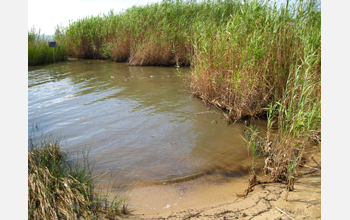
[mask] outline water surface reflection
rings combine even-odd
[[[30,133],[33,124],[38,124],[39,132],[46,134],[55,134],[63,136],[67,145],[62,145],[69,150],[76,150],[85,147],[90,148],[89,157],[95,161],[95,172],[102,172],[109,169],[116,175],[126,176],[131,173],[132,179],[143,181],[164,179],[212,170],[231,170],[239,172],[238,168],[243,161],[247,159],[247,149],[242,143],[241,135],[243,127],[242,123],[228,126],[225,122],[220,121],[216,124],[211,122],[221,116],[212,113],[196,115],[196,113],[208,110],[202,102],[185,91],[180,78],[176,74],[176,69],[167,67],[129,67],[122,63],[93,60],[81,60],[58,63],[37,67],[30,67],[28,73],[28,128]]]

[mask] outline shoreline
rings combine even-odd
[[[119,216],[123,219],[321,219],[321,169],[318,168],[316,163],[307,157],[306,167],[302,167],[299,172],[299,176],[296,180],[294,190],[288,193],[288,200],[285,202],[286,192],[286,184],[280,183],[274,183],[262,184],[255,186],[253,191],[249,193],[246,198],[238,198],[236,194],[241,193],[247,188],[248,182],[248,176],[230,178],[229,180],[221,175],[210,175],[201,177],[197,179],[184,182],[160,186],[148,186],[132,189],[129,193],[130,198],[128,207],[131,213],[127,215]],[[319,165],[321,161],[321,152],[318,152],[313,155]],[[286,213],[289,217],[282,213]]]

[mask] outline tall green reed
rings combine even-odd
[[[64,32],[64,28],[57,26],[55,34],[53,38],[49,38],[44,35],[40,35],[40,28],[37,32],[34,26],[28,33],[28,65],[37,65],[51,63],[66,60],[67,58],[67,50],[65,37]],[[56,41],[58,46],[56,47],[49,47],[49,41]]]
[[[116,15],[112,10],[107,15],[105,14],[94,17],[87,17],[71,23],[67,30],[68,45],[69,55],[84,58],[108,58],[119,61],[127,61],[132,65],[173,65],[177,63],[179,65],[190,65],[192,57],[193,51],[192,39],[195,26],[200,24],[210,27],[214,25],[213,30],[218,24],[227,22],[229,16],[235,3],[234,1],[208,1],[204,2],[190,1],[162,1],[164,2],[150,4],[142,6],[134,6]]]
[[[288,181],[288,189],[292,189],[295,175],[300,163],[305,147],[312,141],[320,143],[321,103],[320,84],[321,76],[320,72],[321,62],[321,13],[319,9],[319,1],[309,1],[299,1],[292,3],[288,1],[285,5],[280,5],[259,1],[236,2],[234,9],[225,23],[218,26],[197,25],[194,30],[193,39],[194,54],[192,72],[189,77],[192,93],[200,98],[207,104],[222,108],[227,110],[232,121],[237,121],[247,116],[251,118],[267,115],[268,119],[268,133],[262,152],[266,158],[265,172],[271,177],[272,181]],[[253,158],[253,167],[257,153],[256,142],[246,139]]]

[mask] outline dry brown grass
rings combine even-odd
[[[262,79],[262,75],[251,76],[249,73],[246,74],[233,85],[230,76],[232,74],[230,70],[219,72],[209,69],[200,71],[196,77],[191,77],[190,88],[192,94],[203,100],[203,102],[209,105],[221,108],[226,110],[230,119],[234,122],[241,119],[246,116],[254,117],[255,115],[266,114],[266,109],[264,109],[271,101],[271,96],[273,96],[273,89],[264,84],[261,84]]]
[[[184,42],[184,44],[178,44],[176,47],[174,43],[173,45],[167,42],[156,42],[153,40],[143,40],[142,43],[137,44],[132,47],[129,57],[128,62],[129,65],[142,66],[154,66],[158,65],[169,66],[183,66],[190,65],[190,59],[189,55],[191,48],[188,42]]]
[[[174,60],[172,58],[172,48],[165,44],[157,44],[150,42],[152,41],[146,41],[148,42],[144,42],[138,46],[133,50],[132,51],[129,58],[129,65],[139,65],[143,66],[152,65],[170,65],[175,64]]]
[[[128,39],[122,40],[124,39],[117,39],[112,45],[111,58],[112,60],[120,62],[124,62],[127,61],[130,55],[130,40]]]
[[[267,137],[259,149],[256,138],[252,137],[246,140],[253,162],[253,169],[258,158],[265,158],[266,163],[265,168],[266,178],[273,182],[285,182],[288,190],[292,190],[295,178],[306,147],[310,141],[316,142],[320,147],[321,101],[320,89],[321,85],[321,31],[321,14],[316,1],[311,0],[304,3],[298,2],[292,6],[278,7],[252,1],[239,6],[227,24],[213,31],[210,27],[200,26],[194,36],[194,65],[189,76],[191,93],[202,99],[204,103],[227,111],[227,120],[234,122],[246,117],[253,119],[260,116],[268,117]],[[251,178],[248,193],[258,179]],[[252,176],[256,175],[252,169]]]
[[[32,146],[28,154],[28,219],[98,219],[100,215],[112,219],[121,213],[126,212],[126,205],[123,198],[116,196],[111,202],[108,194],[104,195],[96,193],[96,177],[91,176],[91,169],[87,163],[82,164],[71,161],[67,162],[67,155],[62,152],[57,141],[48,141],[44,146],[37,148]]]

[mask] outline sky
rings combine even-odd
[[[41,34],[49,35],[53,35],[55,33],[55,29],[57,25],[67,27],[69,23],[69,20],[74,21],[78,20],[78,19],[93,15],[94,16],[105,13],[106,14],[112,9],[116,12],[120,12],[121,10],[129,8],[135,5],[145,5],[148,3],[160,2],[162,0],[62,0],[58,1],[50,0],[28,0],[28,31],[33,27],[38,31],[40,27]],[[284,2],[287,0],[274,0],[280,2]],[[296,0],[289,0],[294,1]]]
[[[116,12],[120,12],[121,10],[129,8],[135,5],[146,5],[147,3],[158,2],[159,0],[113,0],[62,0],[58,1],[48,0],[28,0],[28,31],[33,27],[38,31],[40,27],[41,34],[49,35],[53,35],[55,31],[56,25],[67,27],[69,23],[69,20],[74,21],[78,20],[78,19],[93,15],[94,16],[105,13],[106,14],[112,9]]]

